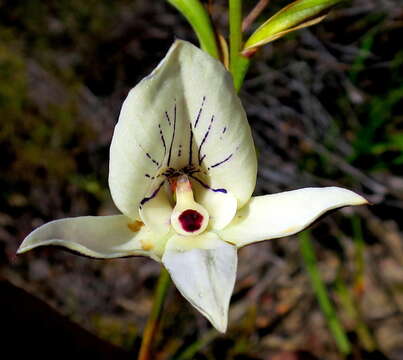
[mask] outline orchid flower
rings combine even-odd
[[[218,61],[188,42],[178,40],[172,46],[166,56],[153,72],[132,89],[123,104],[118,122],[115,128],[110,150],[109,184],[113,200],[123,215],[66,218],[46,223],[29,234],[20,246],[18,253],[23,253],[39,246],[57,245],[94,258],[113,258],[139,255],[149,257],[163,264],[182,295],[220,331],[224,333],[227,327],[228,308],[236,277],[237,249],[255,242],[292,235],[302,230],[327,211],[344,206],[366,204],[367,200],[351,191],[336,187],[308,188],[269,195],[252,197],[257,175],[257,160],[250,128],[243,108],[234,88],[231,76]]]

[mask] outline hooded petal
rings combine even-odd
[[[336,187],[328,187],[324,188],[307,188],[275,194],[255,197],[250,200],[248,204],[238,211],[233,221],[224,229],[218,233],[221,238],[235,244],[239,247],[255,242],[291,235],[296,233],[302,230],[327,211],[345,206],[366,204],[367,202],[363,197],[351,191]]]
[[[51,245],[64,247],[87,256],[98,258],[113,258],[138,255],[147,256],[159,261],[163,250],[163,238],[157,239],[141,222],[130,223],[130,221],[125,215],[117,215],[113,216],[90,216],[60,219],[44,224],[29,234],[23,241],[18,250],[19,254],[41,246]]]
[[[233,196],[231,192],[224,193],[220,192],[208,191],[204,191],[201,184],[198,182],[193,180],[192,182],[196,197],[196,201],[204,205],[209,214],[210,218],[209,223],[210,228],[214,230],[218,230],[222,229],[229,224],[234,217],[236,213],[238,204],[237,199]]]
[[[170,219],[173,209],[169,201],[166,181],[161,180],[153,184],[151,188],[143,199],[140,204],[140,216],[145,225],[157,235],[162,236],[168,233],[170,229]]]
[[[176,41],[158,67],[131,90],[123,105],[114,133],[111,146],[109,183],[113,199],[120,210],[131,218],[137,218],[139,205],[149,187],[149,182],[156,178],[169,176],[175,170],[183,170],[205,184],[200,188],[200,192],[231,192],[237,200],[239,207],[248,201],[254,189],[256,177],[256,156],[250,129],[242,106],[233,86],[231,76],[218,61],[196,47],[185,41]]]
[[[236,276],[237,256],[235,247],[223,241],[214,233],[207,232],[201,235],[193,237],[187,237],[176,235],[169,239],[166,250],[163,256],[162,261],[169,272],[173,281],[183,296],[198,310],[207,318],[218,331],[225,332],[227,327],[228,310],[230,298],[233,290]]]

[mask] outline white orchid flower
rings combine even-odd
[[[328,210],[350,205],[366,204],[366,200],[354,192],[337,187],[307,188],[270,195],[252,197],[257,173],[257,161],[250,128],[243,108],[233,86],[231,76],[220,63],[188,42],[176,40],[166,56],[153,72],[132,89],[124,103],[114,133],[110,150],[109,184],[113,200],[123,215],[67,218],[50,222],[41,226],[26,237],[18,251],[22,253],[39,246],[59,245],[94,258],[114,258],[138,255],[147,256],[162,263],[169,272],[174,283],[185,298],[208,319],[217,330],[225,332],[227,326],[228,308],[236,277],[237,259],[237,248],[256,242],[296,234]]]

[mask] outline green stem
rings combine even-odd
[[[249,66],[249,59],[241,55],[242,39],[242,0],[229,0],[229,34],[230,56],[230,71],[232,74],[236,90],[239,91],[241,87],[246,73]]]
[[[175,359],[178,360],[189,360],[194,359],[194,358],[198,351],[204,347],[220,334],[214,329],[213,329],[206,332],[202,338],[197,340],[193,343],[187,346]]]
[[[185,17],[192,27],[196,34],[200,43],[201,48],[208,53],[214,58],[219,59],[219,53],[216,40],[214,31],[211,23],[210,18],[206,10],[199,0],[166,0],[173,6]]]
[[[152,348],[153,342],[157,333],[158,327],[160,323],[161,316],[164,303],[170,283],[170,276],[168,272],[165,268],[162,268],[159,277],[157,285],[154,296],[152,309],[145,328],[143,334],[142,341],[138,357],[138,360],[148,360],[152,359]]]
[[[250,59],[241,55],[240,55],[238,59],[238,70],[236,73],[234,77],[234,85],[237,91],[239,91],[243,85],[244,79],[249,68],[250,63]]]
[[[346,312],[350,318],[354,320],[355,324],[355,330],[360,341],[365,350],[371,352],[375,350],[377,346],[375,340],[372,335],[369,329],[366,325],[361,316],[359,307],[358,306],[350,291],[347,287],[341,276],[339,276],[336,282],[336,291],[340,299],[341,304]]]
[[[237,61],[241,49],[242,37],[242,0],[229,0],[229,28],[230,62],[230,69],[232,73],[236,69]]]
[[[342,354],[347,355],[351,353],[351,345],[337,316],[337,314],[331,302],[327,293],[326,288],[321,278],[317,263],[315,254],[308,230],[299,235],[300,245],[300,250],[305,263],[306,268],[311,281],[312,286],[321,309],[325,317],[331,332],[336,342],[338,349]]]

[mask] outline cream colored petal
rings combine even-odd
[[[366,204],[367,202],[363,197],[349,190],[336,187],[327,187],[325,188],[307,188],[270,195],[253,197],[248,204],[238,211],[233,221],[224,229],[218,233],[221,238],[235,244],[239,247],[255,242],[291,235],[296,233],[302,230],[327,211],[345,206]]]
[[[109,182],[113,199],[120,210],[132,219],[138,217],[138,207],[153,178],[166,172],[170,168],[177,170],[183,170],[197,178],[202,174],[207,179],[201,192],[219,188],[232,193],[238,201],[238,207],[248,201],[254,189],[256,177],[256,156],[250,129],[240,101],[233,87],[231,76],[218,61],[196,47],[185,41],[176,41],[158,67],[131,90],[123,105],[113,137],[110,154],[110,169]]]
[[[145,225],[157,235],[160,236],[167,234],[170,229],[170,218],[173,209],[169,201],[167,190],[167,181],[160,180],[153,184],[153,185],[140,204],[140,216]]]
[[[229,301],[232,294],[236,276],[237,258],[236,248],[220,239],[216,234],[207,232],[201,235],[193,237],[176,235],[169,239],[167,245],[162,261],[169,272],[173,281],[183,296],[198,310],[207,318],[218,331],[225,332],[227,327]]]
[[[18,254],[26,252],[37,247],[51,245],[64,247],[87,256],[98,258],[113,258],[138,255],[147,256],[159,261],[163,251],[164,243],[164,238],[157,238],[144,226],[140,222],[131,223],[129,219],[123,215],[117,215],[113,216],[91,216],[68,218],[52,221],[41,226],[29,234],[24,240],[18,250]]]
[[[210,217],[209,224],[210,228],[216,230],[222,229],[230,223],[236,213],[238,204],[236,199],[230,191],[225,193],[218,191],[204,191],[202,183],[191,178],[192,186],[194,189],[196,201],[205,207],[208,212]]]

